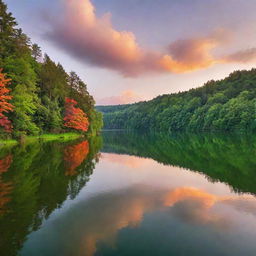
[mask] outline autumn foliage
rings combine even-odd
[[[77,104],[78,103],[74,100],[66,97],[65,108],[64,126],[78,130],[84,131],[85,132],[87,131],[89,126],[89,122],[87,117],[83,110],[77,107],[75,107]]]
[[[66,165],[67,170],[65,174],[67,176],[72,176],[77,174],[76,169],[76,168],[80,166],[81,164],[86,158],[89,152],[89,145],[88,141],[84,141],[76,145],[70,146],[68,146],[65,150],[64,154],[64,158]]]
[[[2,126],[6,132],[11,132],[12,128],[13,128],[11,122],[5,114],[11,111],[13,111],[14,106],[7,101],[10,101],[12,98],[13,97],[9,95],[10,89],[7,88],[8,83],[9,85],[10,79],[5,79],[5,74],[3,74],[1,68],[0,70],[0,126]]]

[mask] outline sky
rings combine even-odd
[[[75,71],[87,84],[89,92],[93,95],[98,105],[124,104],[151,99],[159,95],[182,91],[201,86],[208,80],[222,79],[235,70],[244,69],[250,69],[256,66],[256,0],[127,0],[123,1],[117,0],[4,0],[17,20],[20,26],[33,42],[39,44],[43,52],[47,53],[53,60],[62,64],[68,72]]]

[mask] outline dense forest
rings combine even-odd
[[[74,71],[68,74],[60,63],[55,63],[46,53],[43,57],[40,47],[36,44],[32,44],[27,35],[23,33],[21,29],[17,27],[17,23],[14,17],[8,11],[6,4],[0,0],[0,135],[2,138],[11,137],[18,137],[22,135],[37,135],[45,132],[58,133],[68,130],[73,130],[83,132],[89,132],[94,134],[102,127],[102,115],[94,109],[95,102],[92,96],[88,93],[86,85]]]
[[[137,129],[163,131],[180,131],[184,130],[203,131],[233,131],[237,130],[242,131],[256,131],[256,68],[249,71],[236,71],[230,74],[227,78],[217,81],[209,81],[204,86],[184,92],[160,96],[150,101],[136,103],[134,104],[114,106],[99,106],[96,108],[104,114],[104,129]]]

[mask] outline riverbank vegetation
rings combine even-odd
[[[82,133],[96,134],[101,128],[102,124],[102,115],[94,109],[95,102],[93,98],[89,93],[86,85],[75,72],[67,73],[60,63],[55,63],[46,53],[43,57],[40,47],[36,44],[32,44],[29,38],[17,25],[15,18],[8,12],[6,4],[0,0],[0,84],[0,139],[17,138],[28,135],[39,136],[45,133],[65,133],[71,131]]]
[[[152,100],[128,105],[110,106],[97,106],[98,110],[104,113],[104,129],[137,129],[163,131],[182,131],[186,130],[195,131],[256,131],[256,68],[249,71],[237,71],[232,73],[225,79],[217,81],[209,81],[204,86],[184,92],[165,95],[160,96]]]

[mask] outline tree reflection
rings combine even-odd
[[[2,176],[3,176],[3,173],[7,172],[12,162],[12,155],[10,154],[0,160],[0,216],[4,214],[6,211],[6,204],[11,200],[10,195],[12,188],[12,183],[10,182],[5,182]]]
[[[188,134],[184,133],[174,134],[145,134],[129,132],[115,132],[103,132],[104,145],[102,151],[105,152],[132,155],[151,158],[163,164],[177,166],[199,172],[204,174],[212,181],[219,181],[227,183],[232,187],[234,191],[241,192],[248,192],[256,194],[256,174],[255,172],[256,160],[255,156],[256,152],[256,135],[250,134]]]
[[[72,176],[77,174],[76,169],[76,168],[80,166],[81,164],[86,158],[89,152],[89,145],[88,141],[84,141],[80,143],[75,145],[69,146],[67,146],[64,152],[64,160],[66,163],[66,167],[67,171],[65,173],[66,176]]]
[[[80,191],[86,184],[95,167],[98,152],[101,146],[101,139],[96,137],[86,141],[67,143],[50,142],[44,143],[32,143],[21,146],[14,147],[10,155],[2,159],[0,163],[0,191],[5,191],[0,195],[1,205],[6,205],[5,214],[0,216],[0,230],[6,231],[0,234],[0,255],[12,256],[17,254],[26,239],[27,235],[32,231],[39,229],[43,221],[56,209],[61,207],[64,201],[68,198],[74,199]],[[4,172],[4,183],[1,177]]]

